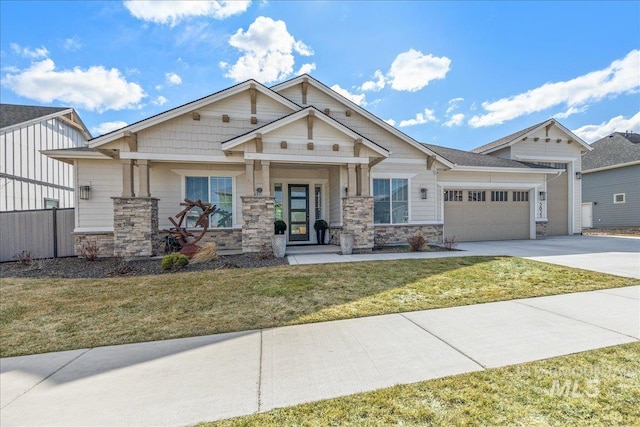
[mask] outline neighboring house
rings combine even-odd
[[[583,211],[583,228],[592,228],[640,226],[640,134],[627,132],[616,132],[591,144],[593,150],[583,157],[582,185]]]
[[[41,154],[41,150],[83,147],[91,137],[90,133],[72,108],[49,107],[0,104],[0,211],[29,210],[57,207],[62,208],[73,207],[75,203],[74,192],[75,187],[73,165],[61,162]]]
[[[314,243],[316,236],[311,230],[316,219],[325,219],[330,225],[330,241],[337,242],[341,232],[355,235],[355,251],[371,251],[375,236],[389,244],[406,244],[406,238],[420,232],[431,242],[454,236],[457,240],[504,239],[534,239],[546,234],[572,234],[580,232],[580,187],[574,173],[580,171],[580,157],[590,147],[553,119],[532,127],[512,138],[486,147],[487,155],[421,144],[309,76],[304,75],[268,88],[253,79],[91,140],[88,149],[51,150],[48,156],[77,164],[77,186],[90,186],[90,199],[77,201],[76,245],[94,241],[106,253],[126,256],[158,254],[162,247],[163,230],[173,227],[168,218],[178,214],[183,198],[200,199],[218,206],[210,222],[214,227],[206,236],[221,248],[234,248],[253,253],[270,246],[274,220],[281,217],[287,224],[288,244]]]

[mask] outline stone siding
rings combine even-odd
[[[158,199],[154,198],[128,197],[113,197],[114,209],[114,249],[113,254],[117,256],[130,257],[151,256],[156,254],[158,230]]]
[[[346,197],[342,199],[343,205],[343,226],[341,232],[354,235],[354,253],[370,252],[374,245],[373,199],[373,197],[365,196],[355,196],[353,197]]]
[[[266,248],[271,249],[271,238],[274,234],[274,218],[275,197],[259,196],[241,196],[242,204],[243,225],[241,234],[242,238],[242,248],[243,252],[261,252]]]
[[[87,245],[94,245],[98,247],[99,251],[99,257],[112,257],[114,252],[114,236],[112,232],[90,232],[86,233],[73,233],[74,243],[74,251],[76,255],[80,256],[82,248]]]
[[[427,243],[442,243],[442,234],[443,226],[439,224],[429,225],[416,225],[407,224],[403,225],[375,225],[375,242],[376,246],[381,246],[406,245],[409,238],[421,232]]]
[[[536,221],[536,239],[542,239],[546,238],[547,234],[548,225],[547,221]]]

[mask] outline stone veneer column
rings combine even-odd
[[[547,235],[547,227],[548,223],[545,219],[544,221],[536,221],[536,239],[545,239]]]
[[[373,197],[361,196],[355,196],[353,197],[346,197],[342,199],[343,215],[343,221],[342,234],[354,234],[354,251],[359,252],[370,252],[374,245],[374,229],[373,206]]]
[[[261,252],[266,246],[270,251],[271,245],[271,238],[274,234],[274,216],[275,198],[266,196],[241,196],[242,204],[242,215],[243,219],[242,234],[242,248],[243,252]]]
[[[114,255],[126,257],[149,256],[154,255],[154,239],[158,232],[158,198],[126,197],[113,197],[114,205]]]

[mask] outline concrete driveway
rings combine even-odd
[[[559,236],[538,240],[496,241],[490,242],[473,242],[461,243],[457,248],[474,254],[491,255],[507,255],[600,272],[621,276],[640,279],[640,238],[630,237],[596,236]]]
[[[503,255],[520,257],[545,262],[622,276],[640,279],[640,238],[632,237],[592,236],[560,236],[537,240],[495,241],[489,242],[462,242],[456,247],[461,251],[441,252],[380,253],[352,255],[328,254],[293,255],[288,257],[290,264],[309,264],[403,259],[423,259],[466,256],[484,256]]]

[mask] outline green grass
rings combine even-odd
[[[636,426],[640,423],[640,344],[635,343],[601,349],[524,364],[449,377],[407,385],[403,385],[339,398],[274,410],[265,413],[200,425],[202,426],[453,426]]]
[[[411,260],[280,267],[257,269],[236,269],[178,273],[169,275],[87,279],[36,279],[6,278],[0,280],[0,353],[2,357],[217,333],[444,307],[625,286],[637,284],[636,280],[509,257],[465,257],[424,260]]]

